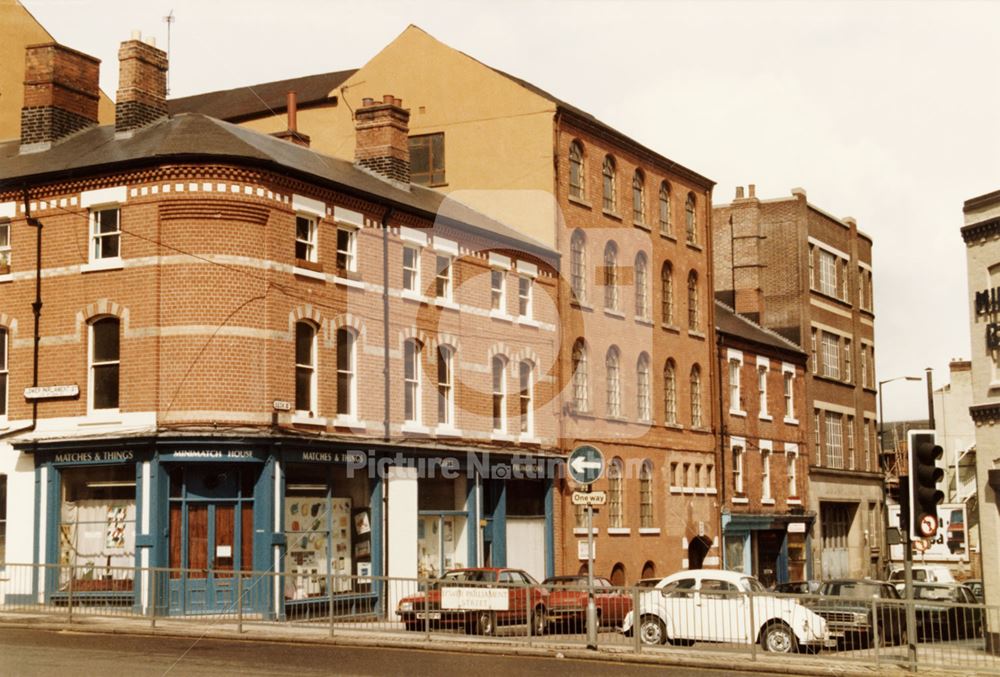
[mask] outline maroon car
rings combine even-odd
[[[408,631],[419,631],[428,626],[432,628],[450,627],[463,629],[470,634],[494,635],[498,626],[526,624],[532,634],[543,634],[547,623],[548,593],[527,573],[518,569],[494,568],[468,568],[447,571],[441,578],[429,582],[429,591],[400,599],[396,612]]]
[[[588,601],[587,576],[578,575],[548,577],[543,583],[549,591],[548,607],[550,625],[561,631],[579,631],[585,628],[586,609]],[[632,597],[628,592],[614,587],[607,578],[594,577],[594,598],[598,621],[598,626],[620,627],[625,616],[632,608]]]

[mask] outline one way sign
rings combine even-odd
[[[600,450],[590,445],[582,445],[574,450],[570,455],[567,463],[570,476],[577,484],[584,485],[592,484],[602,476],[604,471],[604,457]]]

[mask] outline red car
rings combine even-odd
[[[495,635],[498,625],[526,624],[532,634],[543,634],[547,624],[548,593],[528,574],[522,570],[501,568],[467,568],[447,571],[442,577],[431,582],[428,592],[409,596],[400,600],[396,611],[408,631],[421,631],[428,623],[431,628],[451,627],[464,629],[468,634]]]
[[[587,585],[587,576],[579,575],[548,577],[543,583],[549,590],[548,608],[550,624],[563,631],[574,630],[579,631],[585,628],[588,598]],[[607,578],[594,577],[594,600],[598,618],[598,627],[603,626],[617,627],[622,625],[625,615],[632,610],[632,597],[628,592],[615,588]]]

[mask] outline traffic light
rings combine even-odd
[[[935,431],[918,431],[912,430],[908,432],[909,452],[909,508],[911,538],[916,540],[935,536],[938,528],[937,506],[944,498],[943,492],[937,488],[944,477],[944,471],[936,465],[943,453],[942,447],[936,444]]]

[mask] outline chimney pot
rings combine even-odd
[[[25,53],[24,102],[21,112],[21,145],[42,148],[80,130],[98,124],[99,80],[99,59],[52,42],[28,46]]]
[[[372,97],[364,97],[362,101],[362,105],[367,107],[373,105],[374,102]]]
[[[286,97],[287,126],[286,130],[273,133],[272,135],[276,137],[304,147],[309,147],[311,142],[311,137],[298,131],[297,126],[297,95],[295,91],[288,91]]]
[[[751,198],[755,198],[755,184],[748,184],[748,193],[749,193],[748,197]]]
[[[402,101],[390,94],[385,94],[380,103],[376,103],[370,98],[363,98],[363,105],[355,113],[356,129],[355,164],[388,180],[410,185],[410,161],[408,137],[409,112],[401,107]]]
[[[796,187],[791,189],[791,194],[794,196],[800,197],[805,200],[807,196],[806,190],[800,187]]]
[[[744,197],[744,190],[743,186],[737,186],[736,189],[736,193],[735,195],[736,199],[743,199]]]
[[[119,51],[120,72],[119,87],[116,98],[116,132],[128,132],[145,127],[167,116],[166,93],[166,77],[168,64],[165,52],[139,39],[134,39],[121,43]]]
[[[133,29],[131,32],[130,40],[137,40],[135,41],[141,40],[142,36],[141,30]]]

